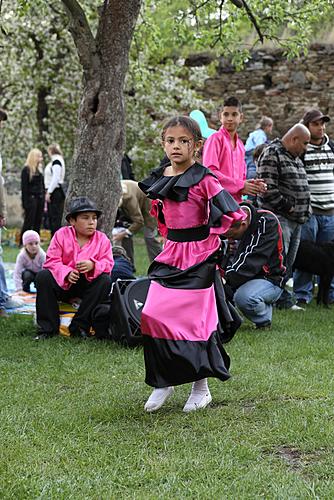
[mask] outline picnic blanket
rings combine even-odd
[[[15,287],[13,275],[15,266],[15,264],[6,262],[4,264],[8,291],[13,298],[23,300],[24,304],[20,307],[6,310],[9,313],[32,315],[35,319],[36,313],[36,290],[32,284],[31,289],[32,293],[20,292],[19,294],[15,292]],[[70,304],[61,302],[59,303],[60,325],[59,333],[64,336],[71,336],[68,327],[79,305],[78,303]]]

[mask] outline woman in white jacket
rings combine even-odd
[[[51,159],[50,172],[47,174],[51,173],[50,181],[46,187],[46,199],[48,206],[48,211],[51,234],[53,236],[56,231],[61,227],[62,217],[65,199],[65,194],[62,186],[63,186],[65,175],[65,164],[59,144],[51,144],[48,148],[48,153]]]

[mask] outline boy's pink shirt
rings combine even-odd
[[[66,290],[70,288],[70,283],[65,279],[71,271],[75,270],[75,266],[78,261],[86,260],[90,260],[95,263],[94,269],[88,273],[85,273],[85,278],[90,282],[101,274],[111,272],[114,263],[112,253],[112,247],[110,241],[104,233],[96,231],[89,241],[81,248],[78,243],[75,230],[72,226],[67,226],[61,228],[56,232],[51,241],[46,255],[46,259],[43,268],[49,270],[60,287]]]
[[[222,126],[217,132],[213,134],[205,141],[203,153],[203,165],[209,168],[216,175],[224,189],[229,192],[239,204],[242,200],[242,196],[241,192],[244,186],[246,177],[245,149],[242,142],[236,134],[236,146],[234,149],[231,141],[231,137],[228,131]]]

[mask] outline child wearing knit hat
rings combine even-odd
[[[17,257],[14,272],[14,279],[16,291],[22,291],[30,293],[30,285],[35,282],[36,274],[42,269],[46,256],[45,252],[40,246],[40,236],[35,230],[28,230],[23,233],[22,237],[23,247]]]

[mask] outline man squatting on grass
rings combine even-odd
[[[258,329],[271,327],[273,305],[282,293],[284,284],[285,270],[283,263],[283,251],[282,230],[276,215],[266,210],[256,209],[252,204],[241,204],[241,208],[246,212],[247,218],[232,225],[230,229],[225,233],[225,237],[240,240],[231,264],[226,267],[225,276],[227,284],[227,294],[229,290],[238,308],[254,325]]]

